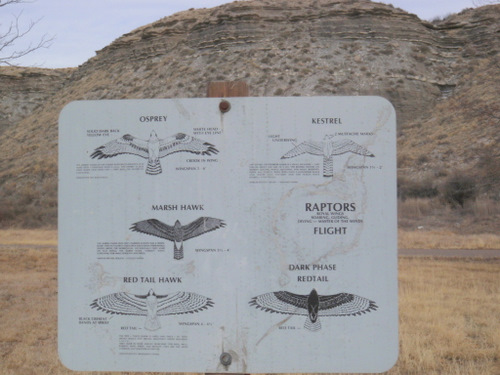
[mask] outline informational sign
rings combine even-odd
[[[263,373],[326,372],[382,372],[392,367],[398,357],[396,178],[395,111],[389,102],[379,97],[321,97],[261,98],[240,98],[92,101],[71,102],[60,114],[59,159],[59,351],[62,362],[70,369],[88,371],[129,371]]]

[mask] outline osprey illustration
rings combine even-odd
[[[337,141],[333,140],[334,135],[325,135],[325,136],[322,142],[308,140],[296,146],[281,157],[281,159],[290,158],[306,153],[314,155],[323,156],[323,177],[333,177],[333,156],[343,154],[349,152],[365,156],[374,157],[374,154],[364,147],[348,139],[342,139]]]
[[[127,134],[120,138],[109,142],[95,149],[90,157],[99,159],[112,157],[122,154],[132,154],[143,158],[148,159],[146,174],[155,175],[162,173],[161,163],[159,159],[171,154],[178,152],[189,152],[197,154],[206,155],[217,154],[218,152],[214,145],[183,133],[178,133],[170,137],[163,139],[159,139],[155,131],[151,131],[149,140],[143,140]]]
[[[209,217],[201,217],[186,225],[182,225],[177,219],[173,227],[155,219],[150,219],[134,223],[130,229],[134,231],[143,233],[166,239],[170,241],[174,242],[174,259],[179,260],[183,258],[183,242],[190,239],[225,226],[226,225],[222,220]]]
[[[157,330],[161,327],[158,316],[173,315],[199,312],[213,306],[213,302],[211,299],[195,293],[185,292],[178,292],[167,295],[157,295],[152,289],[145,295],[135,295],[130,293],[122,292],[111,294],[95,299],[90,306],[99,310],[112,314],[146,316],[146,320],[144,328],[151,331]]]
[[[267,312],[307,316],[304,326],[307,330],[316,331],[321,330],[320,316],[351,316],[360,315],[378,308],[375,302],[360,296],[347,293],[341,293],[332,295],[320,296],[314,288],[309,295],[299,295],[284,291],[273,292],[260,295],[251,299],[250,305]]]

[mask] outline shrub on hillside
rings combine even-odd
[[[442,193],[445,200],[453,206],[457,206],[464,207],[465,202],[476,197],[477,193],[477,188],[476,183],[474,178],[467,174],[462,172],[456,172],[447,178],[443,185],[443,189]]]
[[[398,193],[398,198],[404,200],[410,198],[432,198],[437,196],[439,192],[437,188],[433,179],[429,177],[423,178],[416,180],[400,176],[402,177],[398,177],[397,183]]]
[[[480,155],[476,167],[481,183],[479,190],[486,193],[489,196],[496,200],[500,200],[500,189],[498,188],[500,185],[500,152],[492,146],[484,149]]]

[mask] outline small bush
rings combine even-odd
[[[462,172],[456,172],[448,178],[445,182],[443,186],[443,196],[445,200],[453,206],[457,206],[458,205],[463,208],[465,202],[476,197],[477,191],[476,183],[474,178]]]
[[[433,211],[435,202],[433,200],[426,198],[410,198],[403,201],[402,200],[398,202],[398,218],[410,218],[417,219],[425,217],[431,215],[432,211]]]
[[[486,198],[476,198],[472,203],[471,201],[470,207],[472,211],[477,218],[483,218],[488,219],[500,214],[500,206],[499,202],[492,199]]]
[[[403,200],[410,198],[432,198],[437,196],[439,192],[437,188],[433,179],[429,177],[423,178],[416,181],[408,178],[402,177],[398,177],[397,185],[398,191],[398,197]]]
[[[409,155],[401,152],[397,154],[397,167],[400,168],[406,167],[411,165],[413,161]],[[399,185],[399,178],[398,180],[398,187]]]
[[[394,52],[393,46],[389,45],[386,45],[384,49],[380,51],[382,54],[387,55],[392,55]]]
[[[420,166],[421,165],[429,162],[429,158],[427,154],[422,154],[418,157],[417,162]]]
[[[476,166],[482,186],[481,185],[481,190],[494,199],[500,200],[500,189],[497,188],[500,186],[500,156],[497,151],[494,146],[483,149],[480,155]]]

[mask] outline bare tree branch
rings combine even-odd
[[[0,7],[2,7],[8,5],[14,4],[27,3],[32,2],[33,1],[19,0],[0,0]]]
[[[15,60],[27,55],[39,49],[50,47],[54,38],[44,34],[36,43],[32,42],[20,49],[10,50],[19,42],[28,34],[29,34],[41,19],[34,21],[32,19],[26,27],[21,27],[20,20],[22,15],[21,11],[8,26],[5,30],[0,30],[0,65],[15,65]],[[28,3],[32,1],[20,0],[0,0],[0,8],[8,5],[24,3]]]

